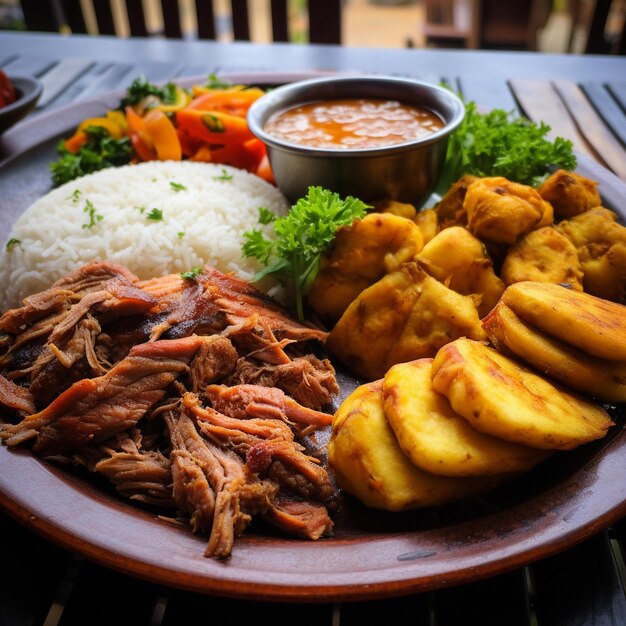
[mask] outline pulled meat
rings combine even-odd
[[[331,534],[333,525],[328,511],[334,507],[335,491],[324,465],[305,451],[305,432],[328,426],[333,416],[323,412],[339,389],[331,363],[308,352],[310,342],[324,342],[328,333],[290,318],[288,311],[243,281],[207,266],[194,281],[175,274],[141,282],[122,265],[94,262],[69,274],[44,291],[26,298],[22,306],[0,316],[0,413],[5,423],[0,426],[0,439],[9,446],[30,442],[35,453],[50,460],[82,466],[107,478],[122,497],[172,510],[188,518],[192,531],[210,534],[205,555],[224,559],[231,554],[234,541],[257,515],[296,537],[315,539]]]

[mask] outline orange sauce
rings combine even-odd
[[[443,120],[427,109],[392,100],[366,99],[361,98],[329,100],[305,104],[276,114],[269,119],[264,128],[268,134],[296,144],[320,148],[345,149],[366,149],[398,144],[418,139],[433,133],[444,126]]]

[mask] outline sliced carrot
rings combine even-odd
[[[157,156],[155,152],[150,149],[143,140],[139,133],[134,131],[130,131],[129,135],[133,148],[138,157],[142,161],[147,161],[156,160]]]
[[[242,144],[254,137],[247,125],[246,119],[216,111],[206,112],[187,108],[176,113],[177,126],[187,131],[190,137],[204,141],[210,144]]]
[[[86,132],[82,131],[77,131],[69,138],[65,140],[64,145],[67,150],[72,153],[76,153],[88,140],[88,136]]]

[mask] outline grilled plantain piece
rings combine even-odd
[[[612,361],[626,362],[626,306],[620,304],[568,289],[560,285],[535,282],[519,282],[508,287],[502,297],[502,301],[522,320],[552,337],[563,341],[581,350],[587,354]]]
[[[588,355],[562,341],[552,338],[522,321],[504,302],[500,302],[483,321],[483,326],[495,347],[501,352],[508,352],[518,357],[545,375],[575,390],[592,396],[602,401],[611,402],[626,402],[626,363],[611,362]]]
[[[415,263],[407,263],[399,270],[389,274],[361,293],[350,305],[329,335],[326,345],[331,352],[358,376],[371,380],[381,378],[391,365],[416,359],[432,357],[440,347],[456,337],[467,336],[477,339],[486,339],[472,298],[454,292],[429,275]]]
[[[442,347],[434,358],[432,368],[432,382],[435,389],[447,397],[453,409],[481,432],[519,444],[542,449],[567,450],[603,437],[613,423],[604,409],[556,387],[530,370],[482,343],[463,338]]]
[[[332,432],[328,447],[329,461],[339,486],[345,491],[355,496],[366,505],[374,508],[395,511],[438,505],[468,497],[496,485],[497,478],[450,478],[432,475],[417,468],[402,451],[385,417],[383,406],[382,381],[379,380],[359,387],[344,401],[334,417]]]
[[[424,470],[434,474],[453,477],[495,475],[510,472],[520,472],[528,470],[547,457],[549,453],[499,439],[479,432],[453,410],[446,397],[434,390],[431,380],[431,369],[432,359],[423,359],[393,366],[383,379],[384,412],[401,448],[414,464]]]
[[[494,306],[504,291],[505,285],[501,279],[497,277],[493,269],[493,264],[483,244],[466,229],[458,226],[453,226],[441,231],[425,245],[417,259],[427,272],[454,291],[473,297],[480,317],[484,317]]]

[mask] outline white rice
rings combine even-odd
[[[3,245],[0,255],[0,311],[17,306],[28,295],[42,290],[70,271],[93,260],[107,260],[125,265],[142,279],[187,271],[195,266],[209,264],[224,272],[231,272],[248,281],[260,269],[257,261],[242,256],[243,231],[260,228],[269,236],[273,228],[258,226],[259,206],[283,215],[288,209],[288,203],[277,189],[256,176],[229,166],[188,162],[150,162],[103,170],[72,181],[54,190],[30,206],[14,225],[10,238],[21,242],[11,246]],[[89,202],[100,219],[90,228]],[[162,220],[147,219],[154,208],[162,211]],[[177,192],[170,183],[184,186]]]

